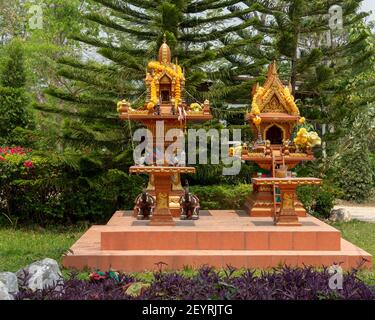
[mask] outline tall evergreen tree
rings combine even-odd
[[[125,98],[131,101],[137,100],[145,90],[143,80],[145,76],[145,68],[149,60],[154,58],[165,34],[169,45],[178,61],[186,71],[187,79],[187,100],[211,98],[215,104],[215,98],[222,100],[231,93],[245,88],[246,98],[252,85],[261,72],[261,66],[268,61],[262,58],[262,53],[259,48],[259,43],[263,40],[261,35],[253,35],[249,31],[253,23],[253,19],[242,21],[238,18],[255,11],[259,6],[255,5],[244,8],[238,5],[242,1],[230,0],[188,0],[184,1],[148,0],[92,0],[90,10],[85,10],[85,21],[95,22],[100,31],[99,36],[90,34],[90,28],[86,28],[79,34],[74,34],[72,38],[93,48],[95,52],[95,59],[102,55],[103,63],[79,60],[68,57],[59,60],[61,67],[59,74],[69,81],[66,89],[50,87],[47,93],[68,103],[65,108],[57,109],[48,105],[38,106],[41,110],[59,112],[71,117],[67,124],[66,136],[69,140],[103,147],[115,151],[129,138],[121,128],[115,111],[116,101]],[[202,85],[209,79],[214,80],[214,94],[201,93]],[[247,82],[239,81],[238,77],[243,74],[251,76]],[[253,57],[242,57],[242,50],[247,50]],[[142,97],[135,103],[141,105]]]
[[[23,56],[24,56],[22,43],[18,39],[14,39],[8,46],[7,51],[8,60],[5,65],[4,69],[2,70],[0,92],[0,134],[1,138],[0,142],[3,144],[19,144],[19,142],[27,146],[30,146],[29,142],[22,138],[24,137],[25,131],[32,123],[31,114],[29,111],[29,99],[24,88],[26,81]]]
[[[3,87],[21,88],[25,86],[26,82],[26,78],[24,66],[24,54],[21,43],[17,40],[15,40],[9,45],[7,55],[9,58],[5,65],[1,79],[1,83]]]
[[[271,48],[272,53],[279,61],[282,77],[289,80],[294,94],[299,101],[301,110],[308,119],[313,121],[324,134],[334,127],[339,130],[341,120],[348,110],[345,95],[348,89],[347,85],[355,78],[361,75],[369,66],[368,60],[374,53],[374,49],[368,47],[367,42],[373,39],[371,33],[359,30],[367,14],[360,11],[362,0],[340,0],[336,1],[326,0],[317,1],[299,0],[256,0],[259,6],[255,24],[255,28],[266,35],[263,47]],[[253,5],[254,1],[244,1],[248,6]],[[359,110],[357,105],[351,112],[355,112]],[[329,139],[330,135],[326,134],[325,140]]]

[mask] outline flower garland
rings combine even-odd
[[[157,104],[159,99],[158,100],[157,93],[157,92],[155,80],[156,79],[152,78],[151,83],[151,102],[155,104]]]
[[[260,86],[261,87],[258,87],[255,94],[253,98],[252,104],[252,108],[251,113],[255,115],[259,115],[260,113],[260,109],[258,103],[257,104],[258,97],[263,95],[264,93],[264,88]]]
[[[292,96],[288,87],[285,87],[283,91],[282,90],[282,94],[287,103],[291,109],[293,114],[299,114],[299,111],[297,106],[294,100],[294,97]]]

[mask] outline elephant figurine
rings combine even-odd
[[[147,220],[151,218],[153,214],[155,206],[155,199],[148,193],[144,190],[141,194],[138,195],[135,201],[135,205],[134,209],[136,216],[138,220]]]
[[[199,219],[199,212],[200,208],[199,199],[198,197],[189,192],[189,187],[187,182],[186,182],[183,195],[181,196],[179,200],[181,216],[180,217],[181,220],[195,220]]]

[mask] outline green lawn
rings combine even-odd
[[[375,223],[361,222],[363,221],[354,220],[347,223],[335,223],[331,224],[336,228],[342,231],[342,237],[347,240],[358,246],[369,253],[375,258]],[[372,270],[360,272],[360,277],[368,283],[375,286],[375,261],[373,257],[373,265]]]
[[[20,268],[34,261],[48,257],[59,261],[63,253],[81,236],[85,229],[84,227],[55,228],[57,227],[44,229],[38,228],[27,228],[15,229],[0,227],[0,271],[16,271]],[[375,224],[357,221],[353,221],[348,223],[336,223],[332,225],[341,230],[344,238],[359,246],[374,256],[375,256]],[[375,268],[369,271],[362,271],[359,276],[369,283],[375,285]],[[143,277],[149,278],[150,274],[144,274]],[[87,271],[81,274],[87,276]],[[185,270],[189,274],[192,270]]]
[[[35,228],[26,228],[16,229],[0,227],[0,271],[9,271],[14,272],[32,262],[41,259],[48,257],[59,261],[63,253],[81,236],[84,231],[84,228],[75,227],[67,228],[52,228],[42,229],[37,227]]]

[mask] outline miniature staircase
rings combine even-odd
[[[276,176],[275,172],[278,165],[282,165],[285,166],[285,158],[283,154],[281,154],[281,150],[272,150],[272,177]],[[281,195],[278,191],[279,189],[278,185],[274,184],[273,187],[273,217],[274,221],[276,221],[278,213],[278,203],[279,203],[278,199],[280,199]]]

